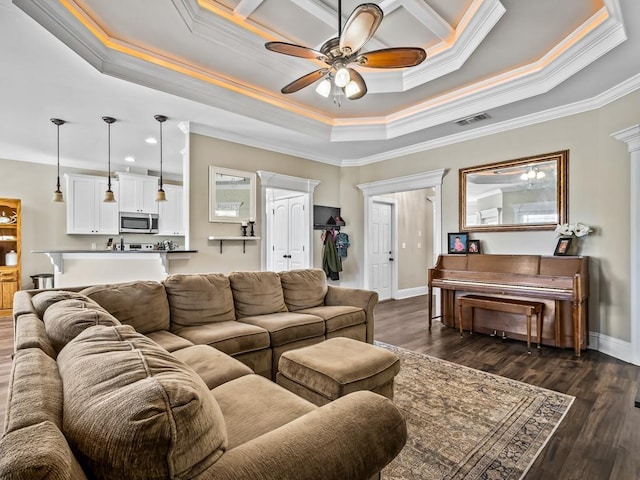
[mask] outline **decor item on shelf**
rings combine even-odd
[[[7,215],[5,211],[3,210],[0,215],[0,224],[15,224],[17,221],[17,214],[11,215]]]
[[[480,240],[470,240],[472,239],[468,240],[468,253],[471,254],[480,254],[481,252]]]
[[[163,147],[162,127],[163,123],[167,120],[167,117],[163,115],[155,115],[154,118],[159,122],[160,126],[160,134],[159,138],[160,150],[160,169],[159,188],[155,197],[156,202],[162,202],[167,201],[165,192],[163,188],[163,154],[162,145]]]
[[[555,231],[558,236],[571,236],[582,237],[587,235],[593,232],[593,228],[588,225],[578,222],[574,224],[567,223],[561,224],[556,225]]]
[[[338,0],[338,37],[332,38],[325,42],[319,51],[298,45],[282,42],[269,42],[264,45],[270,51],[296,57],[323,61],[328,66],[314,71],[301,77],[282,88],[281,93],[286,94],[294,93],[323,78],[316,88],[317,93],[325,97],[333,93],[333,102],[340,107],[342,94],[351,100],[362,98],[368,91],[363,77],[354,69],[347,66],[352,63],[369,68],[400,68],[416,66],[424,61],[427,55],[424,49],[411,47],[387,48],[364,53],[359,51],[372,37],[378,28],[383,18],[383,11],[378,5],[371,3],[364,3],[355,8],[342,29],[342,9],[340,0]]]
[[[248,226],[246,221],[243,221],[241,224],[241,228],[242,236],[245,237],[247,236],[247,226]]]
[[[571,244],[574,237],[562,237],[558,239],[556,247],[554,251],[554,256],[562,256],[569,255]]]
[[[448,233],[448,253],[455,254],[464,254],[468,253],[468,234],[463,232],[458,232],[454,233]]]
[[[66,123],[65,121],[57,118],[51,118],[50,121],[56,125],[57,131],[57,177],[56,190],[54,191],[52,201],[55,202],[64,202],[63,195],[60,188],[61,187],[60,180],[60,141],[59,134],[60,126]]]
[[[18,262],[17,261],[17,253],[13,249],[11,250],[5,254],[5,265],[8,266],[16,266]]]
[[[111,137],[110,130],[111,132],[111,126],[116,120],[112,117],[105,116],[101,119],[106,122],[108,126],[108,171],[107,173],[108,185],[103,202],[112,203],[116,201],[114,194],[111,187],[111,178],[110,159]]]
[[[255,222],[253,218],[250,218],[249,223],[250,230],[249,232],[249,236],[254,237],[255,235],[255,229],[254,231]]]

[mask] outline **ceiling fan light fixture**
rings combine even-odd
[[[361,92],[361,91],[360,87],[356,81],[350,80],[344,88],[345,92],[345,95],[349,98],[351,98],[355,96]]]
[[[358,6],[352,13],[348,19],[342,32],[341,32],[339,45],[343,55],[347,56],[359,50],[374,34],[383,18],[383,12],[378,5],[370,3],[366,3]]]
[[[342,65],[337,68],[334,80],[337,87],[344,88],[348,84],[351,79],[348,69]]]
[[[330,80],[328,78],[324,78],[317,86],[315,90],[318,94],[326,98],[328,98],[330,94],[332,89],[332,85]]]

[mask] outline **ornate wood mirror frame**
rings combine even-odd
[[[236,223],[255,219],[256,203],[256,174],[254,173],[218,167],[210,165],[209,170],[209,222]]]
[[[467,168],[459,169],[459,224],[462,232],[543,230],[553,230],[558,223],[567,223],[568,173],[568,150],[557,152]]]

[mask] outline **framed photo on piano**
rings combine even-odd
[[[562,256],[569,255],[571,243],[572,241],[572,237],[563,237],[559,238],[554,252],[554,256]]]
[[[480,244],[480,240],[470,240],[472,239],[468,240],[468,253],[471,254],[480,254],[481,252]]]
[[[468,233],[460,232],[454,233],[448,233],[448,253],[453,254],[464,254],[468,253]]]

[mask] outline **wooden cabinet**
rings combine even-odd
[[[162,187],[165,191],[167,202],[158,202],[159,224],[159,235],[172,236],[172,235],[185,236],[184,215],[184,195],[183,187],[176,185],[166,184]]]
[[[16,291],[20,289],[21,269],[21,204],[20,200],[14,199],[6,199],[0,198],[0,317],[8,316],[12,314],[13,297]]]
[[[119,211],[133,213],[145,213],[158,214],[158,206],[155,199],[158,188],[158,178],[149,176],[125,173],[118,172],[119,188],[119,196],[118,200],[119,206]]]
[[[107,189],[108,183],[106,177],[100,177],[87,175],[67,174],[67,200],[66,204],[67,214],[67,234],[88,234],[117,235],[119,231],[118,226],[118,203],[103,203],[104,194]],[[118,192],[118,182],[112,181],[112,190]],[[116,193],[116,201],[119,198]]]

